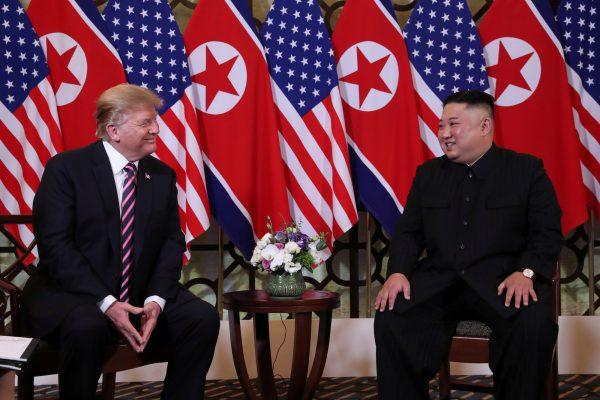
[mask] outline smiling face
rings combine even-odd
[[[489,112],[484,106],[470,105],[463,103],[449,103],[444,106],[442,116],[439,123],[438,138],[441,148],[448,159],[454,162],[464,164],[471,164],[478,159],[491,147],[493,140],[492,134],[493,130],[492,120]]]
[[[152,105],[143,105],[128,110],[123,113],[122,121],[118,124],[107,126],[107,130],[109,141],[117,151],[130,161],[136,161],[156,151],[156,141],[159,130],[157,119],[157,113],[155,109]]]

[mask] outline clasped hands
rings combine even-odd
[[[539,301],[534,289],[532,279],[526,277],[518,271],[513,273],[503,280],[498,287],[498,295],[502,295],[506,289],[505,302],[505,306],[509,307],[514,297],[514,307],[518,309],[522,306],[528,306],[530,297],[535,302]],[[384,311],[387,305],[391,311],[394,306],[395,300],[399,293],[403,293],[405,299],[410,301],[410,282],[404,274],[400,273],[394,273],[390,275],[377,295],[374,308],[380,311]]]
[[[161,310],[160,306],[156,302],[151,301],[144,305],[143,308],[133,306],[127,303],[116,301],[106,310],[106,315],[116,328],[126,339],[134,351],[138,353],[143,352],[156,325],[157,320]],[[142,315],[141,320],[141,328],[139,333],[131,323],[129,319],[129,314]]]

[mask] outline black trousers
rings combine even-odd
[[[158,320],[147,347],[149,349],[160,344],[169,343],[171,351],[161,398],[170,400],[189,399],[203,399],[206,376],[212,360],[219,330],[219,320],[217,312],[213,306],[199,299],[188,291],[182,289],[174,300],[168,301]],[[43,339],[59,347],[59,391],[61,400],[94,400],[98,380],[101,374],[106,345],[116,342],[119,336],[107,318],[95,304],[83,303],[71,311],[55,331]]]
[[[412,400],[429,399],[428,383],[439,371],[443,358],[447,355],[452,338],[459,320],[479,320],[492,328],[489,359],[494,381],[496,400],[535,400],[541,398],[546,377],[549,371],[558,330],[557,324],[553,321],[550,305],[542,300],[538,303],[531,301],[514,316],[505,320],[464,282],[460,281],[440,293],[400,314],[393,311],[376,312],[374,328],[375,332],[379,399],[386,400]]]

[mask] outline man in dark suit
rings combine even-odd
[[[203,399],[205,377],[212,360],[219,329],[219,319],[213,306],[199,299],[181,286],[179,281],[185,244],[179,221],[175,172],[150,154],[155,151],[159,129],[156,110],[163,104],[154,92],[137,86],[125,84],[111,88],[102,94],[97,103],[97,135],[101,140],[81,149],[58,154],[48,162],[33,204],[34,227],[39,253],[39,266],[25,287],[22,304],[22,333],[36,336],[59,346],[59,386],[61,399],[93,399],[103,363],[105,344],[115,341],[120,333],[137,353],[161,341],[170,344],[171,352],[162,399]]]
[[[550,365],[557,332],[550,308],[551,280],[562,244],[560,220],[561,214],[552,185],[539,159],[497,147],[493,143],[493,97],[478,91],[465,91],[451,95],[445,102],[439,126],[438,138],[445,155],[424,163],[417,170],[403,215],[397,226],[392,240],[387,279],[376,300],[375,336],[377,348],[377,370],[380,399],[428,399],[428,382],[439,370],[459,320],[470,319],[482,321],[491,327],[490,366],[494,374],[496,398],[506,400],[539,400]]]

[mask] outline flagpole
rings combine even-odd
[[[369,211],[366,214],[366,271],[365,277],[366,283],[366,317],[369,318],[371,317],[371,293],[372,289],[371,274],[372,269],[371,260],[371,244],[370,223],[371,217]]]
[[[219,262],[217,284],[217,308],[220,320],[223,318],[223,308],[222,299],[223,295],[224,265],[224,254],[223,235],[223,231],[220,225],[218,227],[218,246]]]
[[[589,301],[589,308],[588,312],[591,316],[595,315],[595,304],[594,300],[595,294],[595,277],[594,254],[595,232],[595,225],[594,220],[595,216],[593,210],[589,209],[589,219],[588,252],[588,279]]]

